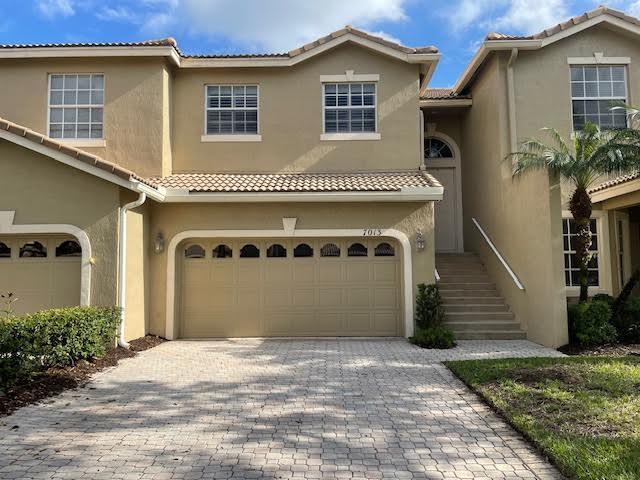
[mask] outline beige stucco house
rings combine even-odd
[[[124,315],[122,342],[149,333],[175,338],[263,336],[410,336],[414,330],[413,308],[417,283],[441,283],[449,320],[463,338],[525,338],[555,347],[567,342],[566,302],[573,295],[569,220],[563,206],[569,192],[554,179],[539,173],[514,182],[505,155],[544,126],[556,126],[567,136],[587,118],[614,127],[621,119],[599,107],[615,98],[634,104],[640,93],[639,20],[602,8],[529,38],[490,34],[453,89],[428,89],[429,81],[441,55],[434,47],[408,48],[348,27],[286,54],[186,56],[172,39],[135,43],[40,45],[3,45],[0,51],[0,291],[14,291],[18,312],[74,304],[121,305]],[[593,270],[594,291],[616,292],[632,268],[640,221],[632,206],[603,198],[594,219],[598,255]]]

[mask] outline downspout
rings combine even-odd
[[[425,120],[424,115],[424,111],[419,107],[419,113],[420,135],[419,158],[419,170],[426,170],[426,167],[424,151],[424,139],[425,137],[424,132]]]
[[[125,317],[126,295],[126,272],[127,246],[127,221],[126,216],[128,211],[142,205],[146,200],[146,193],[140,192],[137,200],[133,202],[124,205],[120,211],[119,239],[120,243],[118,263],[118,268],[119,280],[118,278],[119,292],[118,305],[120,309],[120,322],[118,340],[118,345],[126,349],[130,349],[130,345],[125,341]]]
[[[513,68],[518,56],[518,48],[512,48],[510,57],[507,64],[507,82],[508,104],[508,118],[509,124],[510,146],[511,150],[509,153],[517,152],[518,145],[517,147],[516,115],[515,88],[514,75],[514,68]]]

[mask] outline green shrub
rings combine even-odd
[[[612,342],[616,340],[616,328],[610,323],[612,312],[611,307],[606,301],[598,300],[591,300],[570,306],[568,311],[570,324],[572,327],[572,332],[576,342],[581,345],[588,346],[598,345]]]
[[[611,295],[603,293],[600,293],[595,295],[590,299],[593,301],[602,301],[606,303],[610,306],[612,306],[615,300]]]
[[[73,365],[77,360],[94,358],[104,355],[109,348],[113,346],[120,317],[120,311],[116,308],[82,307],[73,307],[61,309],[47,310],[27,315],[15,317],[0,321],[0,388],[4,389],[17,381],[24,379],[47,367]]]
[[[446,349],[452,348],[456,346],[454,333],[449,329],[443,326],[433,326],[435,327],[421,328],[417,329],[414,336],[409,339],[411,343],[412,343],[423,348]]]
[[[427,286],[423,283],[417,285],[418,291],[416,298],[416,303],[415,322],[418,328],[424,329],[441,325],[444,319],[444,311],[440,294],[437,285],[433,284]]]
[[[619,338],[624,341],[634,343],[640,342],[640,298],[632,298],[624,304],[619,316],[613,319],[614,325],[618,333]]]

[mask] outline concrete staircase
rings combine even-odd
[[[525,339],[526,336],[509,307],[499,293],[478,256],[472,253],[460,254],[436,254],[436,267],[441,279],[438,283],[440,292],[443,299],[445,314],[445,324],[455,332],[457,339],[464,340],[492,339],[497,340]]]

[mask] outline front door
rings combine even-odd
[[[444,193],[443,200],[436,203],[435,210],[435,243],[436,251],[441,252],[454,252],[458,250],[457,233],[458,229],[457,202],[457,197],[456,172],[455,168],[435,168],[430,170],[430,173],[436,177],[444,187]]]

